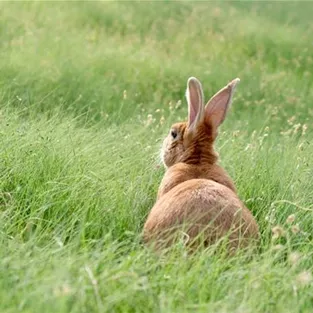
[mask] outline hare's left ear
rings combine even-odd
[[[190,77],[188,80],[187,85],[186,96],[188,104],[188,130],[190,131],[194,130],[197,125],[202,121],[204,114],[204,101],[203,90],[200,81],[194,77]]]
[[[217,136],[218,128],[225,118],[228,110],[231,104],[233,94],[235,90],[236,85],[240,82],[240,78],[236,78],[214,95],[208,102],[205,108],[205,120],[212,128],[213,139]]]

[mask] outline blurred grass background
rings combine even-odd
[[[312,21],[313,4],[309,2],[246,2],[224,1],[188,2],[182,1],[116,2],[0,2],[0,176],[0,302],[1,312],[254,312],[311,312],[312,302],[312,154],[313,76]],[[217,145],[222,164],[235,180],[241,197],[257,218],[262,234],[260,253],[251,259],[244,254],[230,260],[219,254],[214,254],[214,248],[186,257],[183,248],[178,245],[166,256],[155,256],[144,248],[139,239],[145,218],[154,202],[158,185],[163,173],[158,157],[160,143],[170,124],[186,117],[187,108],[184,96],[188,76],[196,76],[202,81],[207,99],[235,76],[242,80],[236,92],[233,106],[223,127]],[[272,237],[272,228],[283,235],[275,241]]]

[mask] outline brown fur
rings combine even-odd
[[[234,184],[224,169],[217,164],[218,158],[213,146],[217,133],[217,129],[212,121],[212,114],[201,116],[201,111],[197,107],[199,114],[196,127],[191,128],[191,122],[178,123],[173,125],[169,134],[163,144],[163,160],[167,169],[158,190],[157,201],[151,210],[144,226],[144,238],[146,242],[155,242],[159,247],[161,242],[169,246],[174,240],[174,235],[183,232],[188,238],[188,243],[194,245],[197,237],[201,236],[202,242],[206,245],[211,244],[228,234],[229,243],[231,248],[235,249],[241,246],[245,246],[253,239],[257,239],[259,235],[258,226],[251,213],[238,198]],[[171,134],[173,130],[177,135],[174,140]],[[218,124],[225,118],[222,116]],[[224,116],[228,107],[225,106]]]

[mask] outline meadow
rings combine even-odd
[[[222,312],[254,313],[261,312],[312,312],[313,296],[313,212],[313,147],[312,143],[313,93],[313,2],[202,2],[158,1],[150,2],[0,2],[0,312],[102,312]],[[157,255],[143,245],[140,236],[145,219],[155,200],[158,186],[164,172],[159,157],[160,145],[171,124],[187,117],[187,106],[184,96],[187,78],[193,75],[202,81],[207,99],[234,77],[241,79],[230,111],[220,133],[216,148],[221,158],[220,162],[234,179],[240,196],[251,210],[260,226],[262,239],[258,251],[252,255],[242,252],[231,259],[216,251],[213,246],[189,256],[179,243],[165,254]]]

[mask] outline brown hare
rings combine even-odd
[[[163,143],[162,152],[162,158],[166,171],[158,190],[157,200],[150,212],[144,226],[143,234],[145,243],[153,243],[158,247],[168,246],[173,243],[178,234],[183,234],[186,238],[186,244],[191,247],[198,247],[200,242],[206,246],[216,242],[220,239],[227,238],[227,243],[232,252],[240,247],[247,246],[249,242],[257,240],[259,236],[258,226],[252,214],[239,199],[233,182],[224,169],[217,164],[218,158],[217,154],[214,150],[214,142],[218,134],[218,128],[223,121],[230,106],[235,87],[240,80],[236,78],[218,92],[204,106],[204,98],[201,84],[195,77],[188,78],[186,96],[188,104],[188,121],[174,124]]]

